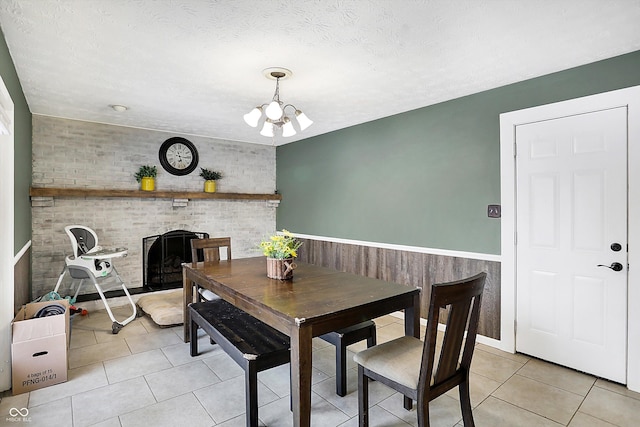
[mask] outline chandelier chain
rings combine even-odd
[[[272,101],[276,101],[279,105],[282,105],[279,94],[279,83],[280,77],[277,77],[276,80],[276,87],[274,95]]]

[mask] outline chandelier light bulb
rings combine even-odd
[[[272,101],[267,107],[265,111],[266,116],[272,120],[277,120],[281,118],[283,113],[282,109],[277,101]]]
[[[283,137],[287,137],[292,136],[296,134],[296,132],[291,121],[288,117],[284,117],[284,123],[285,123],[282,128],[282,135]]]
[[[313,124],[313,121],[308,118],[301,110],[296,110],[295,112],[296,118],[299,124],[302,131],[304,130]]]
[[[260,134],[266,137],[273,137],[274,135],[274,124],[266,120],[260,133]]]
[[[257,107],[253,109],[248,113],[243,116],[245,121],[249,126],[253,127],[257,127],[258,123],[259,120],[262,114],[262,109],[261,107]]]

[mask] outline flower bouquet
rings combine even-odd
[[[298,240],[287,230],[282,230],[282,233],[278,233],[273,235],[261,242],[259,246],[263,253],[267,258],[267,276],[271,278],[284,280],[285,279],[291,279],[293,275],[293,270],[297,267],[293,261],[297,256],[297,250],[303,244]]]

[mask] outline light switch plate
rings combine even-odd
[[[489,218],[500,218],[501,216],[501,205],[488,205],[487,213]]]

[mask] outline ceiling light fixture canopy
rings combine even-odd
[[[248,113],[243,116],[246,123],[252,127],[257,127],[264,113],[265,118],[263,126],[260,134],[267,137],[274,137],[277,130],[281,128],[283,137],[288,137],[297,134],[292,122],[286,111],[287,107],[293,108],[293,114],[302,132],[313,123],[303,112],[291,104],[285,104],[280,100],[279,87],[279,81],[293,75],[290,70],[283,68],[268,68],[262,71],[267,78],[276,80],[276,88],[271,102],[263,104],[254,108]]]
[[[127,107],[123,105],[114,104],[109,106],[114,110],[118,112],[123,112],[129,109]]]

